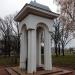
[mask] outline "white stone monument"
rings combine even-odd
[[[27,67],[27,71],[28,73],[32,73],[37,71],[37,67],[42,67],[46,70],[52,70],[52,64],[51,49],[51,37],[50,33],[52,30],[53,20],[58,17],[58,15],[52,12],[49,8],[49,7],[39,4],[35,2],[31,1],[30,3],[25,5],[21,10],[15,17],[15,21],[20,22],[19,29],[20,33],[23,33],[21,34],[20,43],[21,44],[20,51],[20,68],[22,69],[26,69],[26,65]],[[41,48],[41,37],[43,31],[43,36],[44,50],[43,59],[44,57],[44,62],[42,65],[42,59],[41,55],[42,57]],[[27,60],[27,65],[26,63]]]

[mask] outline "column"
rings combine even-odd
[[[41,33],[42,32],[38,31],[37,36],[37,63],[38,67],[41,67]]]
[[[26,64],[27,52],[27,33],[24,29],[22,32],[22,34],[20,38],[20,46],[21,44],[20,51],[20,69],[26,69]]]
[[[52,70],[52,62],[51,49],[51,37],[48,31],[45,31],[45,48],[44,52],[45,50],[44,54],[45,58],[44,56],[45,60],[44,58],[45,65],[44,69],[45,67],[45,70]]]
[[[28,29],[28,73],[31,73],[36,72],[36,30],[34,30],[30,29],[29,31]]]

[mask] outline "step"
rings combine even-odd
[[[16,72],[16,71],[9,67],[8,67],[6,68],[5,68],[7,72],[11,75],[20,75],[20,74]]]
[[[52,74],[48,74],[51,75],[72,75],[72,72],[70,71],[64,70],[64,71]]]
[[[38,71],[35,73],[33,74],[36,75],[46,75],[55,73],[62,72],[62,70],[57,68],[53,68],[53,70],[52,71],[48,71],[41,69],[43,70]],[[17,67],[12,67],[13,69],[22,75],[34,75],[32,74],[28,74],[24,71],[21,70]]]
[[[53,68],[53,70],[51,71],[41,70],[43,71],[37,71],[36,74],[39,75],[37,74],[41,75],[45,75],[52,74],[60,72],[62,72],[62,70],[57,68]]]
[[[33,74],[29,74],[24,70],[20,70],[19,67],[13,67],[9,68],[6,68],[7,71],[12,75],[72,75],[72,72],[67,70],[62,69],[54,67],[53,66],[53,70],[52,71],[48,71],[41,69],[43,70],[37,71],[37,72]]]

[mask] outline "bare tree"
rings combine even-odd
[[[73,37],[70,38],[71,33],[67,30],[69,29],[65,29],[65,25],[63,25],[63,23],[60,18],[59,18],[55,20],[53,25],[54,29],[53,33],[52,31],[51,34],[51,35],[54,41],[55,51],[57,57],[58,53],[60,56],[60,52],[62,52],[62,53],[64,57],[64,49],[67,44],[73,39],[75,38]],[[61,49],[61,51],[59,50]],[[61,45],[61,48],[60,47]]]
[[[53,26],[54,30],[55,31],[51,32],[52,39],[54,40],[54,44],[56,56],[58,56],[58,52],[60,56],[60,41],[61,37],[60,32],[60,22],[57,18],[56,20],[55,18]]]
[[[54,0],[56,3],[60,7],[60,15],[59,18],[60,18],[63,24],[62,34],[63,36],[62,37],[61,43],[62,43],[62,52],[64,50],[64,46],[66,46],[68,42],[69,43],[69,41],[70,41],[75,38],[73,37],[68,40],[67,40],[68,39],[68,37],[70,34],[73,34],[75,32],[75,0]],[[63,55],[64,55],[64,52],[63,52]],[[67,40],[67,41],[66,40]]]
[[[11,46],[12,44],[10,43],[15,43],[16,47],[15,46],[16,49],[15,50],[17,54],[19,53],[20,45],[20,37],[18,25],[20,24],[14,21],[14,16],[12,15],[8,15],[10,16],[6,16],[3,20],[1,17],[0,22],[0,31],[2,31],[2,35],[5,43],[5,50],[6,52],[4,53],[8,53],[10,57],[10,52],[12,47]],[[16,42],[13,42],[14,41]]]
[[[56,2],[60,7],[60,13],[61,11],[60,16],[60,17],[63,21],[66,28],[67,28],[71,31],[73,31],[71,32],[75,31],[75,0],[55,0]]]

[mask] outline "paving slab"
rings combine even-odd
[[[31,74],[28,73],[24,70],[22,70],[18,67],[10,67],[5,69],[12,75],[72,75],[72,71],[65,70],[60,68],[52,67],[54,68],[50,71],[44,70],[45,69],[40,70],[35,73]]]
[[[4,67],[2,68],[0,68],[0,75],[10,75],[6,70]]]

